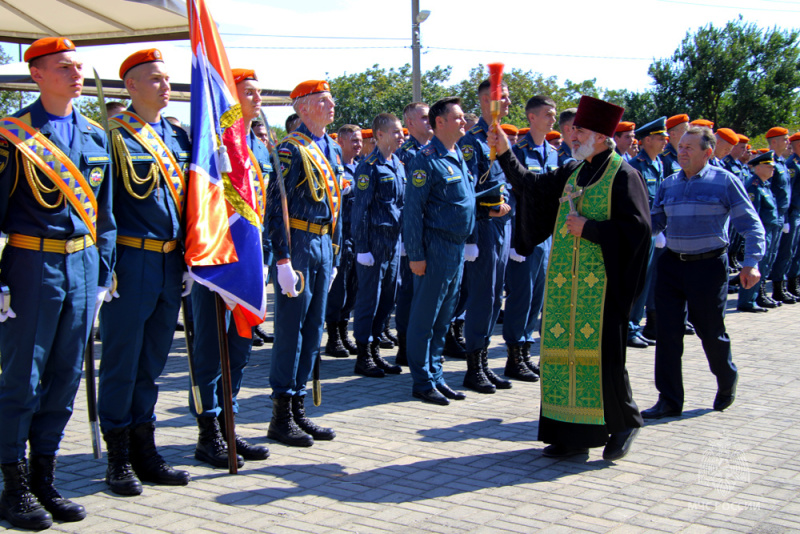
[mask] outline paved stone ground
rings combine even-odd
[[[142,496],[127,498],[111,495],[103,481],[106,460],[93,460],[82,388],[63,445],[58,473],[61,492],[86,506],[89,516],[84,522],[54,525],[53,530],[71,532],[319,532],[573,532],[706,531],[787,532],[800,530],[800,418],[798,414],[800,357],[797,341],[800,306],[787,306],[760,316],[735,312],[735,297],[729,303],[728,326],[740,372],[739,392],[735,405],[721,414],[710,409],[716,389],[697,337],[687,337],[684,370],[687,398],[683,416],[646,425],[628,457],[614,464],[601,459],[601,449],[593,449],[588,459],[558,461],[541,457],[542,444],[536,441],[540,385],[515,382],[513,389],[486,396],[468,391],[468,399],[442,408],[412,399],[409,372],[379,380],[352,375],[354,360],[323,359],[323,405],[308,411],[322,424],[336,428],[338,438],[303,450],[269,442],[265,436],[270,414],[268,393],[269,345],[255,350],[245,377],[238,430],[256,443],[269,443],[272,455],[266,462],[248,462],[237,476],[202,465],[193,458],[196,428],[187,408],[187,363],[183,335],[177,334],[160,388],[157,440],[168,462],[190,471],[194,480],[185,488],[146,486]],[[642,409],[652,406],[657,396],[653,381],[653,349],[629,349],[628,364],[635,399]],[[447,382],[460,388],[466,363],[451,359],[445,365]],[[497,329],[491,352],[491,366],[501,372],[506,352]]]

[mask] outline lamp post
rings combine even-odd
[[[412,67],[413,101],[418,102],[422,100],[421,93],[420,51],[420,24],[426,20],[430,14],[429,10],[419,11],[419,0],[412,0]]]

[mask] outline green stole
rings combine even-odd
[[[541,397],[542,415],[554,420],[571,423],[605,425],[603,402],[601,356],[604,306],[607,282],[601,246],[567,233],[566,222],[570,210],[569,203],[562,202],[557,215],[547,273],[543,317],[541,356]],[[622,162],[621,156],[612,151],[606,170],[598,181],[586,187],[575,208],[582,216],[599,221],[608,220],[611,212],[611,191],[615,176]],[[565,193],[577,190],[576,180],[583,164],[574,170],[565,187]]]

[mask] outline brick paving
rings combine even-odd
[[[193,478],[187,487],[159,487],[147,484],[141,497],[120,497],[110,493],[104,482],[105,460],[93,460],[87,422],[85,395],[82,387],[59,455],[58,486],[65,495],[86,506],[89,515],[83,522],[55,524],[51,530],[69,532],[189,532],[206,533],[273,532],[551,532],[734,531],[768,533],[800,531],[800,417],[795,406],[800,398],[800,350],[796,341],[800,306],[786,306],[762,315],[736,313],[734,295],[729,303],[727,323],[740,376],[736,403],[723,413],[710,410],[716,388],[697,337],[687,337],[684,364],[686,403],[683,416],[647,424],[627,458],[615,463],[602,461],[600,449],[593,449],[588,459],[558,461],[541,457],[542,444],[536,441],[540,385],[515,381],[513,389],[484,396],[467,390],[467,399],[442,408],[412,399],[410,374],[374,379],[353,376],[354,359],[323,358],[323,404],[307,410],[321,424],[336,428],[337,438],[306,449],[292,448],[265,439],[271,411],[268,386],[270,344],[254,350],[240,397],[241,411],[237,419],[239,433],[254,442],[270,445],[271,457],[263,462],[247,462],[237,476],[201,464],[192,457],[198,431],[187,407],[188,377],[184,337],[177,333],[163,377],[158,407],[157,441],[167,461],[190,472]],[[629,349],[628,365],[634,396],[641,409],[651,407],[657,396],[653,380],[654,349]],[[445,364],[446,380],[460,391],[466,362],[449,359]],[[501,373],[506,357],[499,326],[490,352],[491,366]]]

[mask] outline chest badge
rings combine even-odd
[[[91,170],[89,175],[89,179],[91,186],[95,187],[101,184],[104,177],[104,173],[103,169],[99,167],[96,167]]]
[[[415,170],[412,175],[412,182],[415,187],[421,187],[425,185],[427,177],[425,171],[421,170]]]

